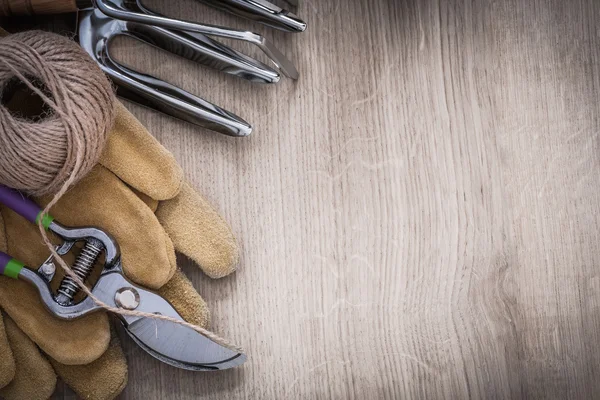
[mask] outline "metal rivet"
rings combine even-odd
[[[54,264],[50,262],[42,265],[42,270],[41,272],[46,275],[53,275],[55,272],[56,268]]]
[[[115,303],[120,307],[127,310],[133,310],[138,307],[140,302],[140,298],[139,294],[136,289],[132,288],[120,288],[115,295]]]

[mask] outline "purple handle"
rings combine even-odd
[[[20,274],[24,267],[24,264],[18,261],[4,253],[0,251],[0,274],[15,279],[19,279]]]
[[[0,202],[31,222],[36,223],[38,216],[42,210],[38,205],[24,196],[23,194],[16,190],[0,184]]]
[[[3,274],[5,268],[12,259],[10,256],[0,251],[0,274]]]

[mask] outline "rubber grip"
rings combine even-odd
[[[14,259],[8,255],[0,251],[0,274],[14,279],[18,279],[21,271],[24,267],[24,264]]]
[[[4,271],[9,262],[12,260],[12,257],[0,251],[0,274],[4,274]]]
[[[3,185],[0,185],[0,203],[3,204],[17,213],[29,221],[35,224],[40,213],[42,211],[40,207],[32,201],[24,196],[21,192]]]

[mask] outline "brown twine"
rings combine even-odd
[[[40,83],[49,95],[43,98],[52,110],[40,121],[34,121],[15,114],[6,107],[0,107],[0,146],[3,155],[0,159],[0,180],[8,186],[36,195],[59,192],[61,188],[73,184],[89,172],[97,162],[107,139],[114,117],[114,94],[111,86],[98,67],[84,51],[72,41],[59,35],[33,31],[8,36],[0,40],[0,87],[3,92],[10,81],[18,78],[39,94]]]
[[[105,144],[114,119],[114,93],[109,82],[100,69],[79,46],[67,38],[56,34],[38,31],[29,31],[8,36],[0,40],[0,93],[3,93],[10,79],[17,78],[44,101],[51,110],[41,121],[32,121],[16,115],[4,106],[0,104],[0,145],[3,155],[0,159],[0,182],[6,185],[33,195],[55,193],[42,212],[47,215],[50,210],[70,188],[88,173],[98,161]],[[65,273],[73,279],[84,293],[100,307],[116,314],[150,318],[176,323],[194,330],[222,345],[236,351],[243,351],[219,336],[199,326],[167,316],[113,307],[99,300],[57,253],[40,219],[38,226],[44,242]],[[39,82],[46,89],[47,93],[39,88]]]

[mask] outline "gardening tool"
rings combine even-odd
[[[251,125],[240,117],[182,89],[158,79],[131,69],[117,62],[110,56],[109,47],[112,40],[119,35],[131,37],[226,73],[259,83],[277,83],[280,79],[279,71],[293,79],[298,79],[298,72],[293,64],[277,48],[261,35],[252,32],[231,29],[168,18],[150,10],[138,0],[2,0],[0,4],[0,16],[59,13],[78,11],[78,32],[79,43],[117,85],[120,96],[175,117],[227,135],[241,137],[249,135],[252,130]],[[200,0],[207,4],[288,32],[303,32],[307,25],[295,15],[264,0]],[[210,38],[208,36],[220,37],[244,41],[259,47],[275,65],[274,69]]]
[[[83,283],[87,279],[96,263],[103,259],[103,270],[90,292],[100,301],[111,307],[124,310],[157,314],[184,321],[169,302],[157,294],[129,281],[123,274],[119,246],[106,232],[94,227],[72,228],[63,226],[46,214],[34,203],[16,190],[0,185],[0,202],[34,224],[41,222],[45,229],[51,231],[64,241],[55,250],[61,257],[72,251],[77,242],[83,245],[71,269]],[[245,362],[247,356],[220,344],[191,328],[171,321],[132,315],[116,314],[127,332],[137,344],[150,354],[163,362],[180,368],[200,371],[219,370],[235,367]],[[36,271],[26,268],[23,264],[4,253],[0,252],[0,273],[12,278],[26,281],[36,287],[44,304],[54,316],[68,321],[104,309],[88,296],[79,301],[75,300],[80,288],[70,276],[63,278],[57,291],[53,291],[50,285],[55,275],[56,269],[54,258],[50,256]]]

